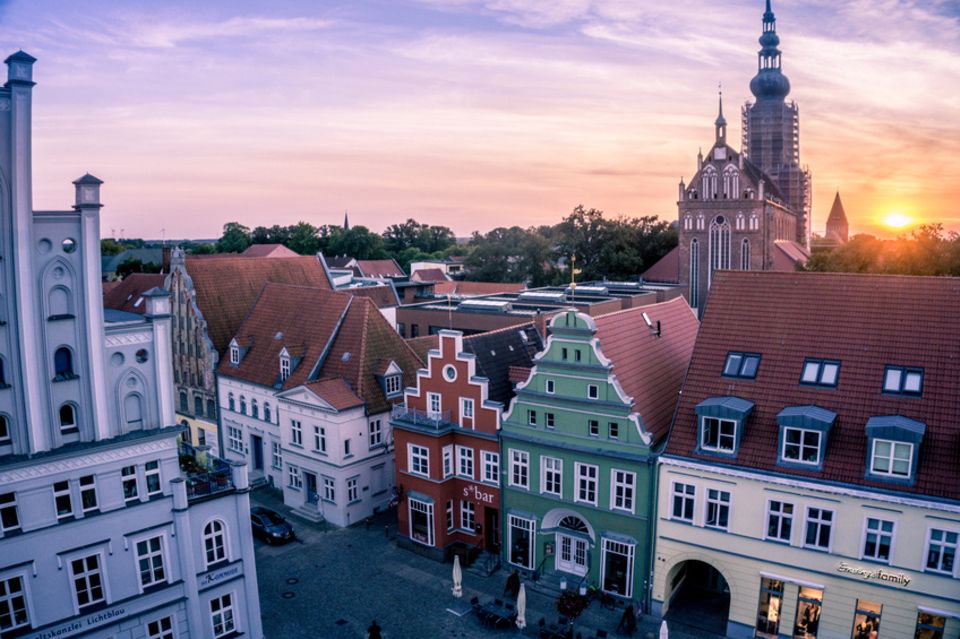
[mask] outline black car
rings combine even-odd
[[[296,537],[291,525],[279,513],[264,507],[256,506],[251,509],[251,521],[253,534],[270,544],[277,542],[291,541]]]

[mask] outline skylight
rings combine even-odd
[[[751,379],[756,377],[761,357],[759,354],[736,352],[730,352],[727,357],[723,370],[723,376],[730,377],[738,377]]]

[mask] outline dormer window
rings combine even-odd
[[[813,465],[820,465],[821,432],[795,428],[784,428],[781,455],[784,460]]]
[[[809,405],[788,407],[782,410],[777,416],[777,422],[780,427],[778,464],[818,470],[822,467],[827,440],[836,416],[835,412],[816,406]]]
[[[697,452],[724,455],[736,455],[746,421],[754,406],[752,402],[736,397],[715,397],[705,400],[696,406],[699,425],[697,444]]]
[[[866,423],[866,434],[868,438],[867,475],[890,481],[909,482],[913,480],[917,463],[919,448],[925,433],[925,424],[899,415],[872,417]]]
[[[803,384],[833,387],[837,385],[840,363],[839,361],[825,360],[807,358],[804,363],[800,381]]]
[[[397,395],[401,392],[401,374],[393,374],[385,377],[386,396],[391,397]]]
[[[704,417],[702,421],[700,448],[704,450],[717,452],[730,453],[735,452],[736,446],[736,438],[737,422],[733,420],[721,419],[710,417]]]
[[[885,370],[883,388],[883,392],[888,393],[908,395],[922,395],[923,376],[924,372],[922,368],[911,368],[899,366],[887,366]]]
[[[888,440],[874,439],[872,450],[871,473],[881,475],[905,478],[910,477],[913,454],[913,444]]]
[[[280,377],[281,381],[285,381],[289,378],[291,370],[291,360],[288,354],[281,354],[279,359],[280,367]]]
[[[238,365],[240,361],[240,351],[238,346],[232,345],[230,347],[230,364],[234,365]]]
[[[761,357],[759,354],[736,352],[730,352],[727,357],[723,371],[723,376],[728,377],[738,377],[752,379],[756,377]]]

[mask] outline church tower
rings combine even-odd
[[[844,208],[839,195],[839,190],[837,192],[826,223],[825,239],[837,244],[847,243],[849,237],[849,227]]]
[[[771,0],[766,0],[762,31],[759,41],[761,48],[758,54],[758,71],[749,86],[756,101],[746,103],[742,110],[742,151],[748,159],[774,181],[788,206],[796,212],[798,221],[795,241],[805,248],[809,246],[811,202],[811,177],[808,169],[802,167],[800,163],[799,132],[799,109],[795,102],[785,100],[791,89],[789,80],[783,73],[779,37],[776,32],[776,19],[771,7]]]

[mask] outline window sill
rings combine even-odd
[[[2,390],[12,388],[12,387],[10,384],[6,383],[0,383],[0,390]]]
[[[343,456],[343,459],[350,459],[354,457],[354,455],[352,454],[347,454]]]
[[[79,375],[72,373],[65,373],[56,375],[51,381],[54,383],[58,383],[79,379]]]
[[[69,427],[71,428],[61,429],[60,431],[61,435],[71,435],[78,434],[79,432],[79,428],[77,427]]]
[[[48,316],[47,321],[57,321],[71,319],[75,319],[75,315],[67,313],[68,314],[60,314],[52,315]]]
[[[360,499],[354,499],[356,500],[348,501],[346,505],[349,506],[350,506],[361,503],[362,500]]]
[[[807,550],[829,554],[832,550],[829,548],[819,547],[807,545],[802,546],[803,550]]]

